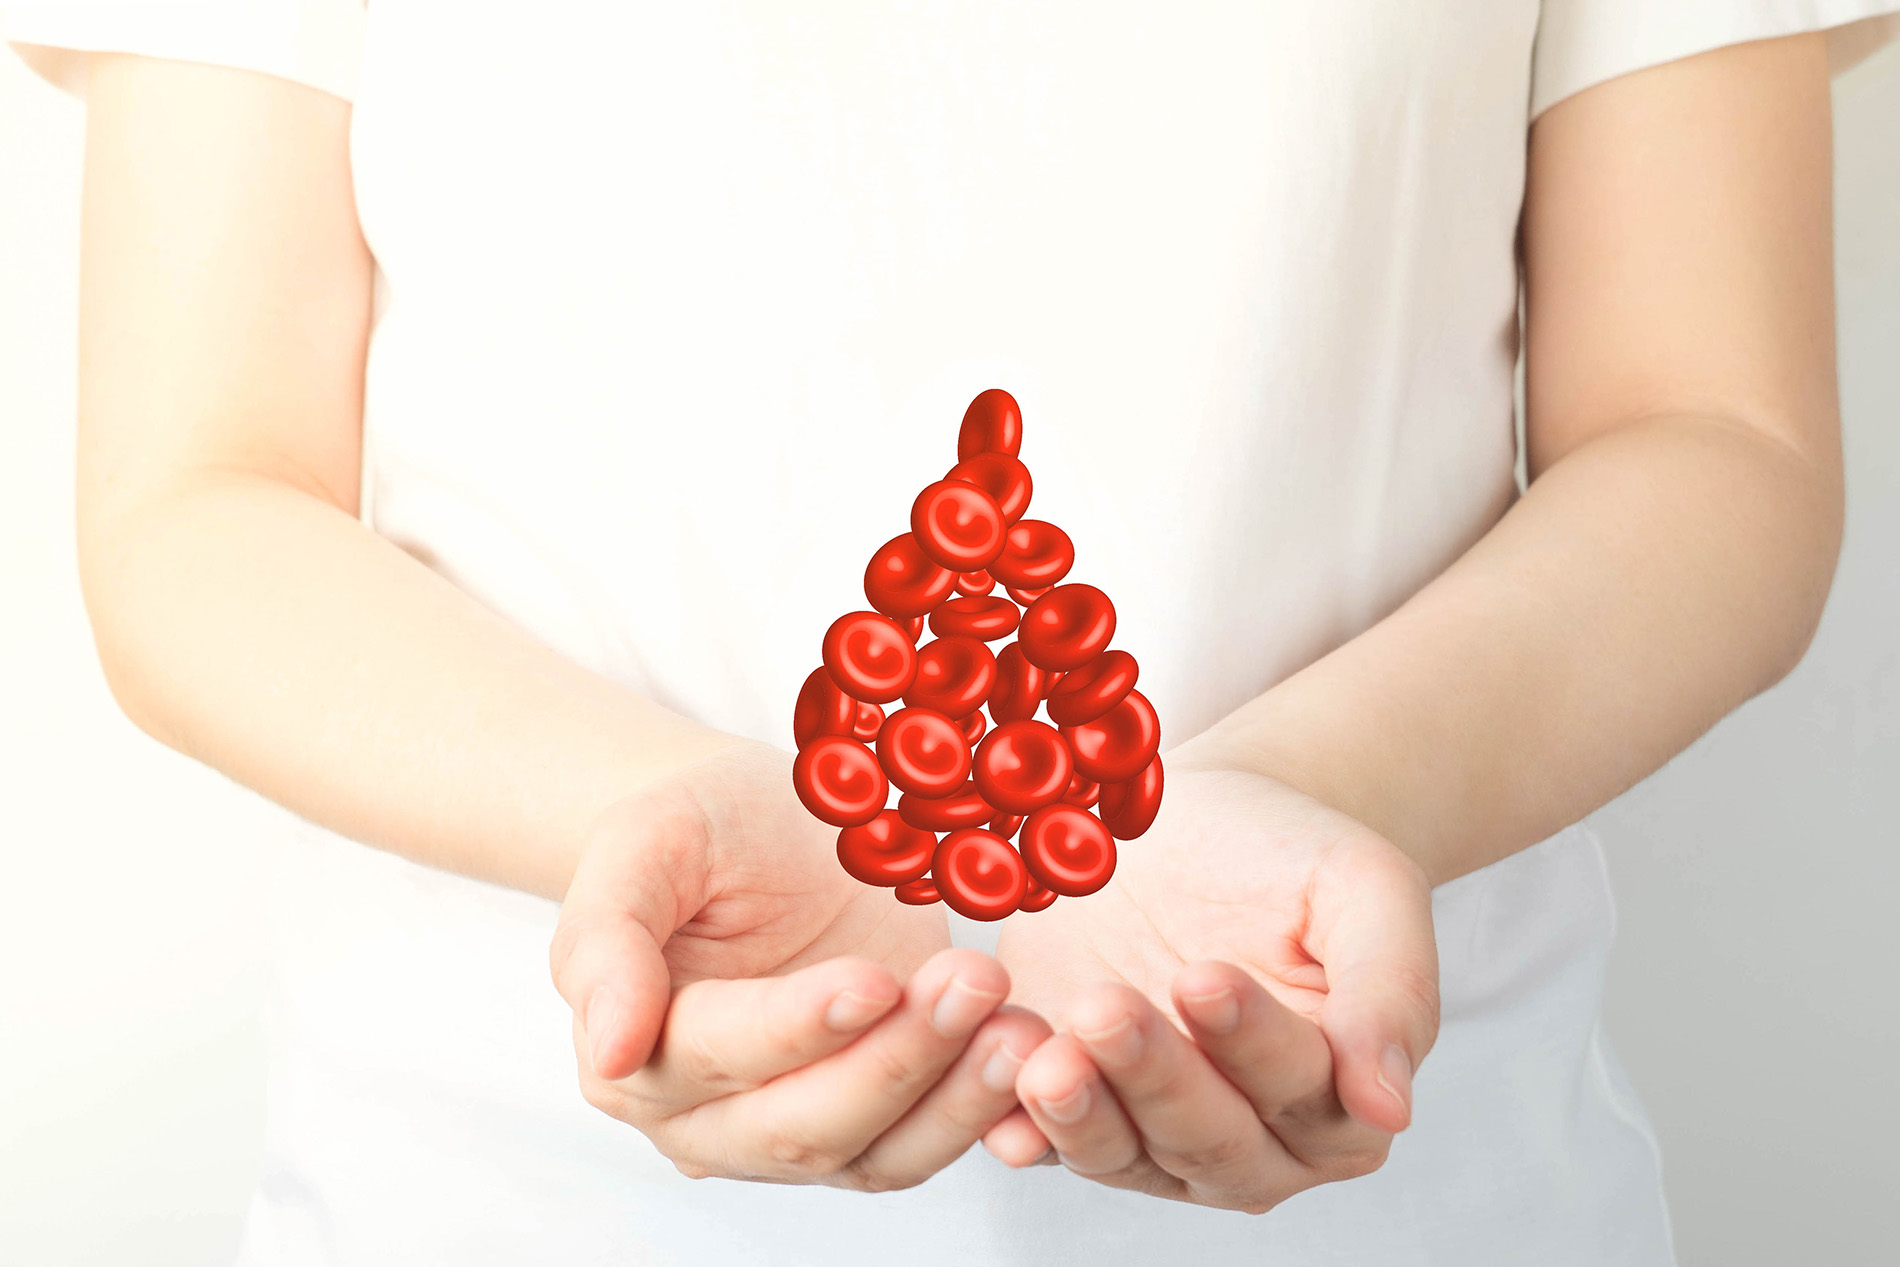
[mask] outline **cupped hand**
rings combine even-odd
[[[997,953],[1012,973],[1017,1001],[1060,1023],[1060,1032],[1033,1052],[1016,1082],[1022,1104],[984,1137],[991,1151],[1014,1166],[1053,1159],[1098,1182],[1187,1202],[1259,1212],[1312,1185],[1366,1173],[1382,1164],[1393,1136],[1410,1122],[1410,1078],[1437,1035],[1437,978],[1428,882],[1413,861],[1369,828],[1268,777],[1171,760],[1162,812],[1147,835],[1122,845],[1117,873],[1103,891],[1009,920]]]
[[[951,949],[942,908],[909,907],[845,874],[835,858],[836,831],[812,819],[791,793],[790,756],[764,745],[737,742],[615,804],[597,823],[564,902],[550,955],[556,985],[575,1012],[574,1036],[583,1092],[592,1104],[642,1130],[683,1173],[881,1190],[916,1184],[957,1157],[1017,1105],[1013,1083],[1024,1059],[1050,1032],[1040,1017],[1001,1005],[1011,983],[998,962],[973,950]]]

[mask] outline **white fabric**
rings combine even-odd
[[[1391,610],[1487,530],[1513,499],[1514,240],[1532,112],[1613,75],[1736,40],[1837,25],[1900,8],[1900,0],[1426,4],[827,4],[750,0],[627,6],[378,0],[365,23],[347,0],[263,3],[242,23],[223,5],[14,8],[0,26],[56,76],[64,49],[124,49],[248,66],[354,98],[353,164],[360,215],[381,269],[366,397],[366,513],[375,527],[564,652],[709,723],[788,744],[790,705],[829,619],[859,605],[864,559],[903,526],[911,495],[950,464],[962,405],[981,387],[1007,386],[1023,403],[1035,509],[1072,533],[1081,578],[1108,590],[1169,736],[1182,738]],[[886,1263],[1664,1264],[1672,1261],[1654,1143],[1596,1021],[1613,917],[1598,844],[1580,827],[1436,891],[1445,1030],[1418,1077],[1416,1121],[1375,1176],[1306,1193],[1259,1220],[1119,1195],[1051,1169],[1016,1175],[976,1151],[919,1190],[879,1196],[679,1178],[641,1137],[587,1108],[576,1093],[567,1014],[545,978],[551,904],[420,868],[303,827],[286,844],[268,1155],[242,1252],[247,1264]]]

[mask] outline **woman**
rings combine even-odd
[[[672,12],[283,0],[253,7],[20,9],[4,29],[51,76],[90,70],[82,311],[80,534],[85,587],[108,680],[141,726],[317,823],[287,831],[269,1148],[242,1250],[245,1262],[1669,1262],[1654,1144],[1596,1024],[1612,912],[1597,843],[1575,824],[1800,658],[1827,591],[1840,527],[1829,234],[1828,29],[1862,49],[1892,32],[1888,0],[1647,4],[1076,6],[675,6]],[[1170,742],[1164,812],[1102,893],[1010,919],[998,937],[849,880],[789,789],[789,707],[831,616],[858,606],[863,562],[946,465],[964,402],[998,383],[1020,399],[1038,512],[1070,531],[1083,578],[1113,594]],[[1522,330],[1525,440],[1511,429]]]

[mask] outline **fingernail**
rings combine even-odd
[[[827,1007],[824,1017],[827,1026],[838,1032],[848,1032],[861,1029],[888,1011],[892,1005],[892,1001],[873,999],[846,988],[838,993]]]
[[[1018,1073],[1024,1062],[1024,1058],[1016,1053],[1006,1044],[999,1044],[981,1070],[980,1079],[988,1089],[1000,1093],[1012,1090]]]
[[[1410,1058],[1398,1044],[1389,1044],[1382,1053],[1377,1080],[1382,1087],[1387,1090],[1408,1114],[1411,1084],[1413,1072]]]
[[[607,986],[599,986],[590,998],[585,1019],[585,1029],[589,1042],[590,1059],[597,1075],[603,1066],[619,1028],[621,1009],[617,999]]]
[[[1143,1037],[1133,1018],[1125,1016],[1121,1021],[1107,1030],[1096,1033],[1077,1032],[1077,1037],[1087,1044],[1093,1054],[1116,1066],[1132,1065],[1139,1059],[1143,1048]]]
[[[1059,1100],[1041,1099],[1040,1105],[1044,1113],[1053,1121],[1064,1125],[1076,1123],[1085,1115],[1089,1107],[1090,1093],[1086,1081],[1067,1096]]]
[[[1197,1025],[1212,1034],[1221,1035],[1231,1034],[1239,1027],[1240,1011],[1236,992],[1230,987],[1225,987],[1213,993],[1198,995],[1183,995],[1182,1000]]]
[[[966,1038],[1001,1001],[1001,994],[977,989],[967,984],[959,977],[953,977],[935,1005],[930,1020],[932,1028],[944,1038]]]

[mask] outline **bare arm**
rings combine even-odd
[[[1584,815],[1660,766],[1726,713],[1785,674],[1806,650],[1829,587],[1841,533],[1842,493],[1833,338],[1830,105],[1823,38],[1812,34],[1727,48],[1601,84],[1550,108],[1532,128],[1524,230],[1530,490],[1489,535],[1391,617],[1248,704],[1195,744],[1201,752],[1279,777],[1380,830],[1441,882],[1519,850]]]
[[[357,224],[348,161],[349,105],[316,90],[250,72],[103,54],[92,59],[83,223],[78,528],[84,589],[107,679],[126,713],[156,737],[326,826],[421,861],[555,897],[565,891],[589,823],[632,789],[725,743],[726,739],[576,665],[514,628],[362,524],[357,515],[363,379],[373,264]]]

